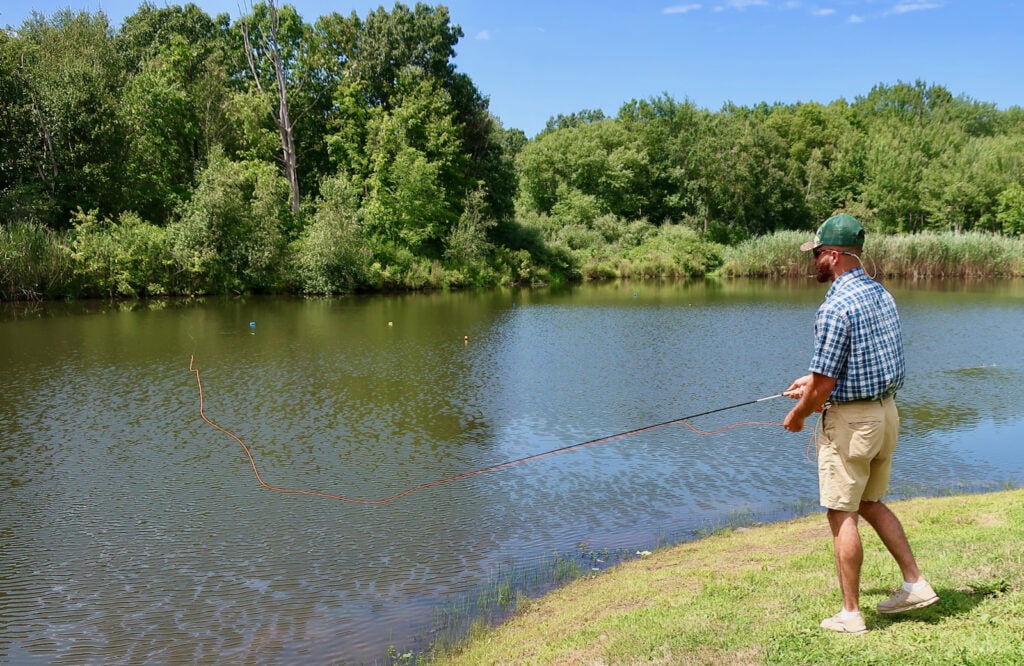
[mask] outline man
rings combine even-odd
[[[938,596],[921,575],[900,521],[881,500],[888,490],[892,455],[897,443],[899,415],[893,398],[904,382],[905,366],[900,322],[893,297],[865,273],[860,260],[865,235],[862,225],[849,214],[839,214],[824,221],[813,240],[801,245],[801,251],[812,250],[818,282],[834,281],[815,317],[815,345],[809,374],[795,380],[785,394],[799,400],[785,418],[784,428],[800,433],[809,414],[821,411],[818,451],[820,502],[827,510],[843,604],[839,613],[822,621],[822,628],[853,634],[863,634],[867,629],[859,608],[859,585],[863,552],[857,521],[862,516],[877,533],[900,568],[905,584],[893,597],[878,604],[878,612],[888,614],[923,608],[938,601]]]

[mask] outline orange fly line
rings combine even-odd
[[[210,419],[205,412],[205,398],[199,370],[194,364],[194,355],[190,358],[189,371],[195,375],[198,388],[200,418],[212,427],[230,437],[240,445],[248,459],[257,482],[267,490],[283,493],[305,495],[363,505],[382,505],[390,503],[416,492],[478,475],[490,473],[542,458],[624,438],[668,425],[684,425],[697,434],[705,436],[715,435],[740,426],[781,426],[783,423],[750,421],[735,423],[710,431],[702,431],[688,422],[691,416],[642,427],[636,429],[575,444],[568,446],[515,459],[487,467],[465,472],[414,486],[394,495],[378,499],[369,499],[357,498],[311,490],[282,487],[267,483],[260,473],[250,447],[236,434]],[[777,397],[777,395],[732,406],[736,407]],[[699,414],[698,416],[733,408],[727,407]]]

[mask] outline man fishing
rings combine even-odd
[[[783,421],[785,429],[794,432],[802,431],[806,417],[821,410],[821,430],[817,445],[820,502],[827,510],[843,604],[839,613],[820,622],[823,628],[843,633],[862,634],[867,630],[859,605],[859,588],[863,551],[857,522],[862,516],[877,533],[900,568],[904,580],[901,590],[876,606],[880,614],[898,613],[931,606],[939,598],[920,572],[900,521],[882,501],[888,489],[893,451],[897,444],[899,417],[894,398],[904,381],[905,371],[901,326],[894,299],[884,288],[865,273],[860,258],[866,232],[853,216],[839,213],[821,224],[814,239],[802,245],[800,250],[812,252],[818,282],[833,282],[816,314],[814,330],[815,346],[808,374],[795,380],[785,394],[799,400]]]

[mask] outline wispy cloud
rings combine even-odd
[[[865,17],[858,15],[851,15],[848,19],[848,23],[854,23],[856,24],[865,22]]]
[[[724,3],[726,7],[733,9],[742,10],[754,6],[763,6],[768,5],[767,0],[728,0]]]
[[[667,7],[662,10],[662,14],[684,14],[701,9],[702,5],[698,4],[687,4],[685,5],[678,5]]]
[[[938,3],[924,2],[913,2],[911,3],[903,3],[895,5],[887,14],[903,14],[911,12],[936,9],[942,6]]]
[[[489,30],[482,30],[475,35],[474,39],[480,41],[487,41],[491,39],[491,34]]]
[[[819,8],[811,11],[811,15],[821,17],[828,16],[832,15],[836,13],[836,9],[826,8]]]

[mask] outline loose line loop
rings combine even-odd
[[[282,487],[268,483],[262,478],[250,448],[239,436],[210,419],[205,412],[205,398],[199,369],[194,367],[194,355],[190,358],[189,371],[195,375],[198,388],[200,417],[210,426],[230,437],[240,445],[248,459],[257,482],[265,489],[281,493],[306,495],[356,504],[377,506],[390,503],[419,491],[475,476],[494,472],[531,461],[596,445],[613,441],[670,425],[684,425],[692,431],[703,436],[715,435],[740,426],[782,426],[779,422],[748,421],[735,423],[710,431],[701,430],[689,423],[691,419],[780,397],[782,393],[775,395],[638,428],[608,436],[602,437],[474,470],[417,485],[391,496],[378,499],[357,498],[311,490]]]

